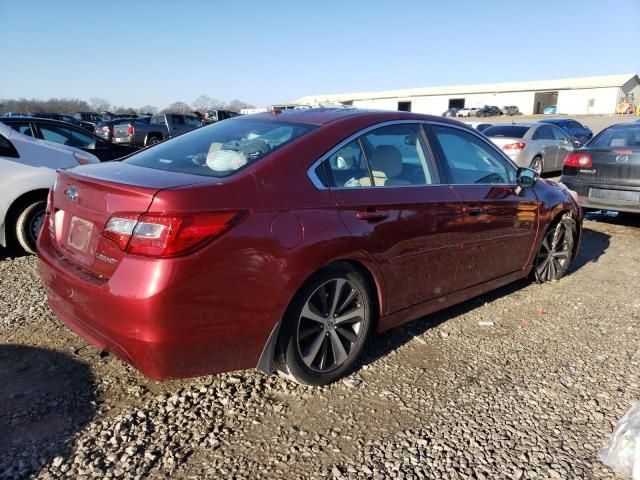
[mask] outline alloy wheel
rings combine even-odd
[[[31,222],[30,229],[30,233],[34,244],[37,239],[43,224],[45,216],[45,212],[41,212],[34,216]]]
[[[530,168],[534,170],[539,174],[541,174],[543,166],[542,165],[542,159],[539,157],[535,157],[530,166]]]
[[[572,253],[573,247],[573,230],[564,223],[560,221],[556,226],[547,233],[544,238],[537,257],[536,266],[536,275],[539,281],[547,282],[560,279],[564,274],[568,268]]]
[[[345,278],[334,278],[320,285],[307,299],[298,320],[296,335],[296,342],[300,356],[305,365],[316,372],[325,373],[335,370],[348,361],[361,339],[365,319],[367,314],[365,306],[362,300],[362,293],[355,284]]]

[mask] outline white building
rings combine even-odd
[[[637,74],[614,75],[555,80],[442,87],[432,87],[372,92],[306,96],[292,103],[299,105],[319,105],[339,103],[353,107],[389,110],[398,110],[440,115],[450,107],[481,107],[485,105],[494,105],[500,107],[511,105],[517,106],[523,114],[540,114],[546,106],[557,105],[557,114],[614,114],[618,102],[629,101],[634,104],[640,103],[640,80]]]

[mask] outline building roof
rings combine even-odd
[[[369,92],[362,92],[338,94],[312,95],[301,98],[291,103],[302,105],[312,105],[333,102],[347,102],[357,100],[362,100],[392,98],[401,98],[442,95],[458,95],[484,93],[519,92],[524,91],[548,91],[616,87],[621,87],[634,78],[638,79],[638,74],[626,74],[586,77],[552,80],[517,82],[473,85],[461,85],[442,87],[431,87]]]

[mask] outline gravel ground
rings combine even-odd
[[[356,373],[329,387],[315,389],[295,385],[278,376],[248,371],[189,380],[159,383],[148,380],[112,356],[104,356],[65,329],[48,310],[32,257],[13,258],[0,254],[0,478],[207,478],[405,478],[613,479],[615,475],[596,458],[616,422],[640,396],[639,380],[640,262],[640,221],[596,216],[586,223],[582,250],[568,277],[554,284],[540,285],[520,282],[387,333],[371,342]]]

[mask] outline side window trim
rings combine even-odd
[[[321,180],[316,173],[319,166],[323,165],[323,175],[325,179],[331,178],[324,167],[325,162],[328,158],[353,141],[357,139],[367,166],[368,172],[373,185],[373,178],[370,166],[365,151],[361,142],[361,137],[373,130],[386,126],[404,124],[415,124],[423,127],[431,122],[419,120],[394,120],[377,123],[369,126],[347,137],[331,148],[311,164],[307,171],[307,175],[314,186],[320,190],[325,190],[348,189],[343,187],[327,187]],[[436,159],[432,148],[430,144],[430,139],[425,135],[420,142],[424,142],[425,152],[430,154],[430,164],[433,168],[434,179],[439,182],[444,179],[441,168]],[[440,184],[438,182],[431,185],[411,185],[400,187],[375,187],[376,189],[385,188],[423,188]],[[374,188],[372,187],[361,187],[364,188]]]

